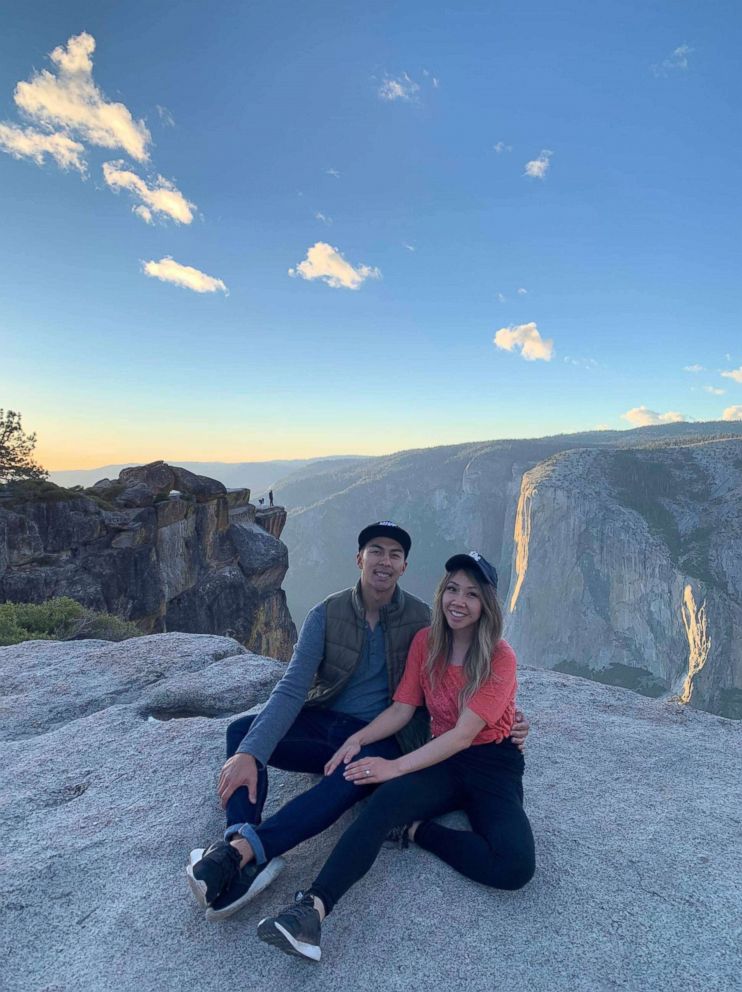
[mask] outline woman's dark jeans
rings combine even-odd
[[[346,891],[370,869],[390,828],[420,820],[424,821],[417,830],[415,842],[473,880],[496,888],[513,890],[524,886],[533,876],[535,869],[534,843],[530,825],[523,808],[522,776],[525,762],[522,755],[508,737],[503,743],[472,746],[438,764],[380,785],[367,805],[344,833],[309,891],[321,898],[328,913]],[[451,829],[429,821],[433,817],[462,808],[468,815],[473,830]]]
[[[258,762],[257,802],[251,804],[246,786],[236,789],[226,804],[227,830],[232,826],[246,825],[240,832],[251,844],[257,861],[261,863],[283,853],[326,829],[357,802],[370,795],[371,788],[355,786],[344,779],[342,765],[329,777],[324,777],[324,766],[348,737],[366,725],[363,721],[331,710],[316,708],[304,708],[270,757],[269,766],[289,771],[319,774],[323,776],[317,784],[290,801],[277,812],[261,823],[262,813],[268,790],[268,770]],[[252,714],[232,722],[227,729],[227,758],[234,755],[256,717]],[[392,760],[400,754],[396,740],[390,738],[362,748],[359,756],[381,756]]]

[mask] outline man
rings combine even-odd
[[[430,609],[425,603],[400,589],[397,582],[406,570],[411,541],[406,531],[388,519],[365,527],[358,536],[357,564],[361,574],[356,586],[332,595],[310,611],[301,629],[289,666],[260,713],[233,721],[227,729],[227,759],[219,778],[218,793],[228,817],[224,840],[193,852],[186,872],[191,889],[211,921],[231,916],[272,882],[283,867],[283,853],[324,830],[368,793],[343,778],[343,767],[324,777],[324,767],[343,742],[387,707],[403,673],[409,646],[416,632],[430,623]],[[281,769],[323,775],[319,782],[261,822],[268,787],[267,764]],[[422,708],[400,735],[364,747],[357,757],[378,756],[392,759],[425,743],[430,734],[428,714]],[[512,737],[521,746],[529,728],[519,713]]]

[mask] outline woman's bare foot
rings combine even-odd
[[[416,832],[422,821],[415,821],[408,827],[408,836],[410,841],[414,841]]]

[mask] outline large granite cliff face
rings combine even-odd
[[[523,475],[514,528],[513,579],[507,601],[506,635],[519,653],[535,664],[616,681],[658,695],[665,693],[723,715],[742,717],[742,444],[738,439],[667,447],[618,451],[576,451],[558,455]]]
[[[288,552],[279,538],[286,515],[281,506],[258,512],[251,502],[249,489],[227,492],[222,483],[158,462],[123,470],[117,481],[102,480],[89,491],[54,490],[33,499],[26,490],[8,490],[0,499],[0,601],[40,602],[55,596],[69,596],[94,609],[115,613],[136,623],[146,633],[168,630],[232,635],[252,649],[288,660],[296,635],[281,584],[288,568]]]
[[[284,666],[250,654],[229,638],[163,633],[122,642],[30,642],[0,649],[0,740],[0,831],[2,988],[6,992],[162,992],[284,989],[355,992],[433,988],[486,992],[518,988],[528,992],[728,992],[740,986],[739,881],[742,870],[739,760],[742,724],[556,672],[524,668],[520,673],[520,699],[532,720],[524,780],[525,802],[536,840],[537,870],[533,880],[519,892],[496,891],[467,880],[423,849],[383,850],[367,875],[345,897],[323,925],[321,965],[289,958],[256,940],[255,925],[310,883],[354,812],[324,834],[287,853],[285,872],[245,910],[221,924],[206,922],[185,883],[184,866],[190,849],[220,837],[225,819],[215,793],[228,719],[265,699]],[[269,813],[312,784],[312,778],[270,769]],[[450,826],[468,826],[456,813]]]
[[[526,663],[564,669],[656,695],[676,695],[692,705],[742,718],[742,657],[739,650],[742,557],[738,537],[742,523],[742,424],[722,424],[685,424],[623,432],[600,432],[527,441],[502,441],[410,451],[290,477],[275,487],[276,497],[292,508],[284,535],[293,562],[285,584],[293,615],[300,621],[313,602],[354,580],[356,535],[368,521],[395,518],[412,532],[413,546],[403,586],[430,602],[444,559],[454,551],[477,548],[499,568],[500,594],[508,613],[506,630]],[[728,440],[703,442],[706,437],[726,431]]]

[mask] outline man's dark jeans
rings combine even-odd
[[[257,803],[250,802],[247,787],[241,787],[234,792],[227,803],[227,834],[231,826],[240,827],[239,831],[250,843],[259,863],[267,861],[325,830],[357,802],[371,794],[373,787],[357,786],[343,779],[343,764],[329,777],[324,777],[324,766],[348,737],[367,724],[356,718],[325,709],[304,708],[269,758],[270,766],[284,770],[323,775],[318,783],[293,799],[262,823],[262,812],[268,789],[268,771],[258,763]],[[251,715],[232,722],[227,729],[227,757],[233,757],[256,717]],[[363,747],[358,756],[379,756],[393,760],[401,753],[393,737]]]

